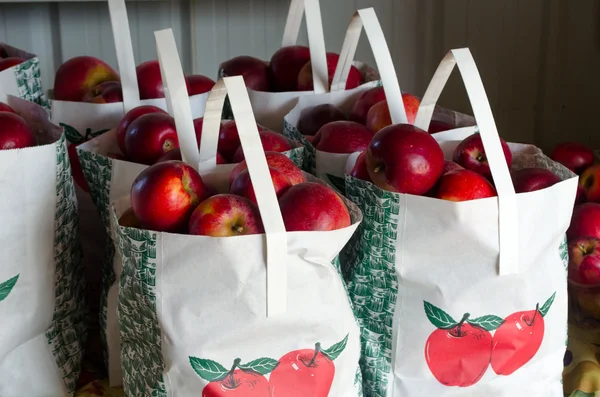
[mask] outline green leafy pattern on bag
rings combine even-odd
[[[140,397],[166,397],[167,395],[162,375],[164,368],[161,347],[161,333],[158,322],[155,291],[156,283],[156,245],[157,233],[139,229],[116,227],[116,245],[123,260],[123,272],[120,279],[118,315],[121,335],[121,354],[125,395]],[[118,219],[113,211],[113,221],[118,225]]]
[[[303,163],[301,167],[304,171],[308,172],[314,175],[316,174],[316,150],[314,146],[298,131],[296,127],[292,125],[284,119],[284,127],[283,134],[289,139],[301,142],[304,146],[304,156]]]
[[[569,258],[568,248],[568,244],[566,234],[565,234],[564,238],[560,245],[559,250],[561,259],[565,268],[565,270],[568,270]]]
[[[19,92],[18,96],[23,99],[36,103],[44,108],[49,109],[49,104],[43,90],[38,58],[35,57],[13,67],[13,69]]]
[[[304,160],[304,156],[305,148],[303,147],[297,147],[283,153],[294,162],[295,166],[296,165],[301,168],[302,168]]]
[[[52,323],[46,332],[46,336],[61,372],[68,391],[73,393],[79,376],[87,332],[87,308],[85,296],[85,279],[82,262],[82,254],[79,242],[77,202],[75,192],[64,134],[57,144],[57,205],[55,217],[54,259],[56,264],[55,273],[55,305]]]
[[[102,265],[102,287],[100,299],[100,316],[99,320],[100,324],[101,339],[103,344],[105,355],[108,355],[108,347],[106,343],[108,292],[110,288],[116,280],[116,275],[113,266],[113,261],[115,253],[115,249],[111,239],[109,227],[110,223],[110,201],[109,196],[112,173],[112,161],[110,158],[87,151],[77,149],[83,172],[88,183],[92,200],[94,204],[99,211],[104,224],[106,227],[104,238],[104,244],[105,250]],[[108,357],[105,357],[106,362],[108,363]]]
[[[392,326],[398,290],[398,282],[395,272],[395,245],[397,238],[398,217],[400,210],[398,199],[394,193],[385,191],[368,182],[346,175],[346,196],[363,211],[363,221],[345,249],[344,258],[355,259],[352,261],[348,260],[343,270],[346,278],[350,280],[348,284],[352,302],[361,330],[362,353],[360,362],[363,375],[363,387],[365,395],[373,397],[386,397],[388,380],[388,375],[391,371],[392,343]]]

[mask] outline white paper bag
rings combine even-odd
[[[567,334],[566,244],[565,233],[569,223],[576,193],[577,177],[561,165],[550,160],[535,146],[509,143],[513,154],[513,168],[538,167],[550,169],[563,180],[549,188],[527,193],[515,194],[490,107],[478,72],[468,48],[450,51],[441,63],[423,98],[415,124],[427,130],[437,100],[455,64],[459,66],[481,134],[499,197],[463,202],[454,202],[381,190],[371,183],[346,175],[347,196],[363,210],[365,218],[349,248],[354,259],[350,286],[351,296],[362,327],[363,356],[361,360],[365,395],[381,397],[444,396],[529,396],[562,397],[561,377]],[[448,141],[440,143],[448,160],[459,141]]]
[[[333,79],[331,92],[322,94],[299,97],[295,107],[284,117],[284,134],[290,138],[301,141],[305,146],[305,169],[344,192],[344,176],[348,159],[352,154],[329,153],[317,150],[298,130],[297,125],[303,111],[321,104],[331,104],[340,108],[345,114],[349,114],[355,102],[366,91],[378,86],[383,86],[390,111],[391,121],[395,124],[408,122],[400,88],[390,52],[381,27],[374,9],[368,8],[357,11],[350,21],[340,56],[340,60]],[[363,27],[373,52],[380,80],[369,82],[351,90],[345,90],[346,83],[359,41]],[[432,134],[438,140],[455,139],[459,133],[466,137],[475,131],[473,117],[446,110],[438,110],[440,117],[456,128],[471,125],[455,132],[449,137],[447,132]],[[359,153],[353,154],[356,158]]]
[[[0,43],[0,47],[5,49],[9,57],[18,57],[26,61],[4,70],[0,72],[0,102],[6,102],[9,94],[35,103],[46,108],[49,106],[42,86],[41,75],[39,65],[39,60],[36,55],[27,52],[16,48],[4,43]]]
[[[286,233],[243,79],[237,76],[219,80],[212,91],[207,106],[200,150],[196,150],[195,135],[188,108],[182,107],[178,133],[180,142],[186,145],[188,164],[198,168],[204,179],[226,192],[231,167],[216,165],[218,127],[225,97],[229,94],[266,234],[219,238],[165,233],[118,226],[118,218],[130,205],[128,195],[113,205],[113,224],[118,250],[123,260],[123,273],[120,280],[119,303],[125,396],[214,396],[226,393],[243,396],[362,396],[358,366],[360,353],[359,332],[336,259],[339,252],[355,230],[362,215],[350,204],[353,225],[336,231]],[[168,86],[183,81],[178,56],[167,31],[155,32],[164,81]],[[175,109],[182,98],[168,96]]]
[[[0,254],[0,315],[3,325],[0,329],[0,395],[4,397],[36,396],[43,397],[72,396],[80,372],[86,336],[87,309],[84,295],[85,289],[78,234],[77,207],[63,130],[49,122],[46,110],[31,102],[8,96],[8,104],[25,119],[36,134],[38,146],[27,148],[0,151],[0,240],[3,248]]]

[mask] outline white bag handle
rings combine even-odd
[[[126,8],[125,0],[108,0],[109,10],[113,34],[122,89],[124,111],[125,113],[134,108],[140,106],[140,99],[139,88],[137,79],[136,68],[129,25]]]
[[[319,94],[328,92],[328,73],[325,44],[320,7],[319,0],[291,0],[290,6],[282,40],[282,47],[296,45],[302,20],[305,12],[306,14],[306,22],[311,59],[314,93]]]
[[[498,195],[499,239],[500,254],[499,261],[499,275],[517,274],[519,261],[518,213],[517,198],[506,161],[490,105],[479,73],[469,48],[453,49],[444,57],[434,75],[421,102],[416,118],[415,125],[427,131],[436,104],[455,66],[458,65],[479,129],[485,151]]]
[[[204,153],[212,145],[212,157],[216,166],[217,143],[221,116],[225,97],[228,96],[235,119],[241,143],[266,235],[267,291],[267,317],[286,313],[287,307],[287,238],[286,231],[258,130],[253,114],[247,90],[242,75],[220,79],[211,90],[206,107],[200,147]],[[173,109],[182,155],[186,162],[197,169],[201,168],[197,161],[200,157],[195,135],[193,122],[183,74],[171,28],[155,32],[158,53],[167,101]]]
[[[374,8],[360,9],[354,14],[348,27],[331,87],[332,92],[345,90],[346,84],[361,34],[363,26],[371,47],[381,79],[393,124],[408,123],[407,117],[397,76],[389,49],[382,29],[375,12]]]

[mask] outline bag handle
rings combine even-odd
[[[323,29],[319,0],[291,0],[282,41],[282,47],[291,46],[296,44],[298,39],[302,18],[306,13],[306,26],[307,28],[313,78],[314,93],[319,94],[328,92],[328,71],[326,57],[326,50]]]
[[[415,125],[423,129],[427,130],[437,102],[455,66],[458,65],[477,123],[498,195],[499,245],[500,249],[499,266],[499,275],[517,274],[519,267],[518,211],[517,198],[489,102],[479,72],[469,48],[452,49],[443,59],[437,69],[422,99],[416,118]]]
[[[207,147],[214,143],[212,149],[216,167],[216,156],[220,119],[225,98],[229,98],[249,172],[264,227],[266,239],[267,287],[267,316],[274,316],[285,313],[287,309],[287,237],[285,227],[275,192],[246,87],[242,75],[220,79],[210,92],[206,108],[200,146],[204,152]],[[180,62],[171,28],[155,32],[158,53],[167,101],[173,109],[182,155],[185,162],[199,169],[201,165],[193,159],[200,159],[189,102]],[[186,152],[190,157],[184,156]]]
[[[381,79],[393,124],[408,123],[407,117],[397,76],[389,49],[382,29],[373,7],[359,10],[353,16],[348,27],[331,87],[332,92],[345,90],[346,84],[359,41],[363,27],[372,50]]]
[[[123,105],[125,113],[141,104],[134,57],[132,42],[126,8],[125,0],[108,0],[109,10],[114,40],[123,96]]]

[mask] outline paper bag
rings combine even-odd
[[[346,175],[346,193],[364,212],[365,219],[349,246],[351,296],[362,327],[363,356],[361,361],[364,378],[365,395],[383,397],[435,395],[440,396],[562,396],[561,376],[567,336],[566,231],[569,224],[577,187],[577,177],[561,165],[552,161],[533,145],[509,144],[513,155],[512,170],[537,166],[553,171],[562,181],[548,188],[532,192],[516,194],[504,156],[489,103],[472,56],[468,49],[451,50],[441,63],[424,96],[414,125],[427,130],[437,100],[454,66],[458,64],[479,127],[498,196],[474,201],[456,202],[385,191],[368,182]],[[440,142],[446,158],[450,159],[458,141]]]
[[[35,103],[45,108],[49,106],[42,85],[41,75],[39,65],[39,60],[36,55],[21,50],[4,43],[0,43],[0,48],[5,50],[7,58],[17,57],[25,60],[21,63],[11,67],[0,72],[0,102],[6,102],[9,94]]]

